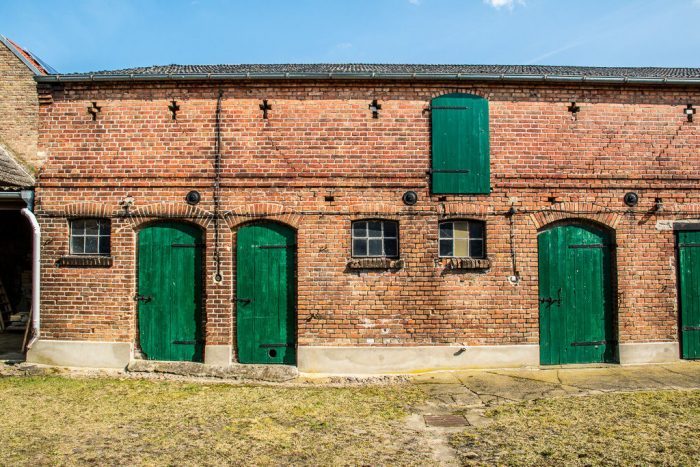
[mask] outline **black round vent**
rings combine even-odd
[[[627,206],[632,207],[636,206],[638,204],[639,198],[638,194],[633,192],[629,192],[624,195],[624,202]]]
[[[416,204],[418,199],[418,196],[416,192],[412,191],[408,191],[403,194],[402,199],[404,203],[405,204],[411,206]]]
[[[201,199],[201,196],[199,192],[195,190],[191,190],[193,191],[188,192],[185,198],[187,203],[191,205],[195,205],[199,203]]]

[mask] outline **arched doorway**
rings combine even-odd
[[[540,349],[540,364],[596,363],[617,361],[617,344],[614,322],[613,281],[613,235],[604,228],[581,222],[567,222],[554,225],[538,233]]]
[[[237,275],[236,279],[237,341],[239,363],[296,364],[296,233],[292,228],[278,223],[265,221],[245,225],[237,232]]]
[[[202,329],[202,231],[196,226],[190,224],[175,222],[164,222],[149,225],[141,229],[138,234],[138,294],[137,292],[140,347],[145,357],[150,360],[177,361],[202,361],[204,343]]]

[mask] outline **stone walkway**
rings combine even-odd
[[[483,414],[489,408],[498,404],[563,396],[665,389],[700,389],[700,361],[685,361],[672,364],[633,366],[579,367],[457,371],[449,371],[412,376],[412,381],[420,386],[430,397],[425,405],[416,408],[416,412],[408,422],[412,428],[424,431],[434,453],[436,462],[442,465],[457,465],[457,460],[448,443],[448,435],[453,432],[463,430],[465,426],[480,426],[490,422]]]

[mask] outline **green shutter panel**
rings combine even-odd
[[[488,111],[488,101],[480,96],[465,94],[450,94],[433,99],[431,105],[432,131],[432,194],[490,194],[490,187],[489,116]]]

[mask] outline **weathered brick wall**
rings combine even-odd
[[[40,167],[42,159],[37,153],[38,123],[38,115],[39,109],[36,84],[32,73],[4,44],[0,43],[0,143],[9,148],[16,156],[20,158],[28,168],[36,169]]]
[[[300,344],[341,345],[513,344],[538,342],[537,233],[541,227],[564,217],[594,220],[614,229],[617,245],[617,310],[620,342],[677,341],[677,301],[673,231],[656,229],[657,220],[700,218],[700,123],[688,123],[682,110],[687,102],[700,102],[698,89],[485,84],[459,86],[437,83],[271,83],[161,84],[70,84],[53,89],[53,104],[41,106],[40,148],[49,155],[38,186],[38,211],[45,241],[42,274],[43,332],[49,338],[136,341],[135,229],[143,222],[159,217],[192,217],[206,229],[206,332],[208,344],[235,343],[235,236],[237,225],[261,216],[286,222],[298,229],[298,330]],[[430,116],[426,110],[431,98],[449,92],[470,92],[485,96],[490,102],[492,195],[438,197],[429,194]],[[400,222],[400,253],[405,265],[401,269],[358,272],[345,268],[350,255],[350,221],[368,217],[396,219]],[[448,271],[437,257],[437,221],[443,218],[475,218],[487,221],[487,251],[492,267],[486,271]],[[112,218],[114,265],[110,268],[60,268],[54,263],[68,252],[68,217],[100,212]],[[222,108],[222,223],[220,239],[223,284],[214,284],[214,229],[211,221],[216,99],[220,85],[224,93]],[[518,211],[513,217],[513,247],[520,283],[513,286],[507,278],[514,274],[508,209],[512,206]],[[183,197],[191,188],[201,191],[203,200],[196,210],[188,209]],[[402,205],[401,196],[408,189],[418,191],[419,201],[413,208]],[[639,192],[640,204],[628,209],[621,200],[626,191]],[[372,119],[367,104],[376,97],[382,105],[379,119]],[[124,215],[119,203],[127,194],[135,199],[130,215]],[[266,121],[257,106],[266,98],[273,107]],[[102,108],[95,122],[85,109],[94,101]],[[582,107],[575,121],[566,109],[573,99]],[[182,108],[173,121],[167,107],[174,98]],[[663,199],[663,210],[654,211],[655,198]]]

